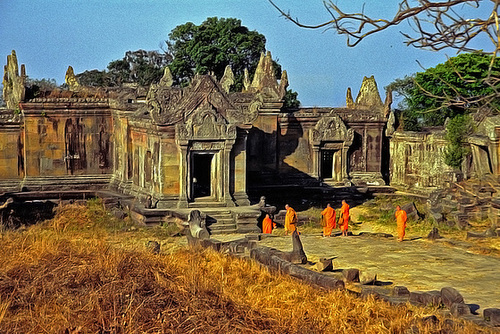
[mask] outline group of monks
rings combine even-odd
[[[336,212],[331,206],[329,202],[326,208],[321,213],[323,220],[323,237],[330,237],[333,229],[337,227]],[[297,228],[297,215],[295,210],[287,204],[285,206],[286,211],[285,220],[285,235],[292,234]],[[405,234],[407,215],[405,211],[401,209],[398,204],[395,215],[397,222],[398,241],[403,241]],[[338,222],[339,227],[343,236],[347,236],[349,217],[349,205],[343,199]],[[263,233],[272,233],[272,229],[276,227],[276,225],[272,220],[268,213],[263,221],[262,226]]]
[[[333,229],[337,227],[336,216],[336,211],[331,206],[329,202],[326,207],[321,213],[323,220],[322,224],[323,226],[323,237],[330,237]],[[340,209],[340,214],[338,222],[339,227],[343,236],[347,236],[348,225],[349,219],[349,210],[350,208],[344,199],[342,205]]]

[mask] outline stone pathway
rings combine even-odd
[[[312,235],[302,235],[301,239],[309,261],[315,262],[321,257],[335,257],[333,261],[335,269],[356,268],[368,274],[377,274],[378,281],[392,283],[388,288],[398,285],[406,286],[410,291],[420,291],[439,290],[443,287],[455,287],[463,296],[467,304],[476,304],[480,305],[479,314],[484,308],[500,307],[500,258],[469,253],[463,249],[445,245],[438,241],[434,242],[420,239],[398,243],[395,239],[370,236],[357,236],[324,238]],[[283,251],[291,251],[292,247],[290,237],[271,236],[260,241],[260,245],[276,248]]]

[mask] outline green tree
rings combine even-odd
[[[25,85],[26,89],[26,98],[34,98],[42,96],[44,92],[51,91],[58,87],[56,80],[51,78],[49,79],[46,78],[38,79],[27,77]]]
[[[467,137],[472,134],[474,129],[472,119],[470,115],[458,115],[449,121],[446,127],[446,137],[448,144],[444,156],[445,163],[450,166],[458,169],[460,168],[465,157],[469,153],[469,149],[465,145]]]
[[[261,53],[265,51],[266,37],[256,31],[251,31],[246,27],[241,25],[241,21],[234,18],[221,18],[213,17],[207,19],[198,26],[190,22],[178,26],[172,30],[167,41],[168,51],[172,54],[173,58],[170,68],[174,77],[179,85],[184,86],[196,74],[206,74],[213,72],[219,80],[222,76],[226,66],[230,65],[235,76],[234,91],[241,91],[243,84],[244,71],[246,67],[252,74],[258,63]]]
[[[107,71],[91,70],[76,75],[81,85],[89,86],[109,86],[107,87],[119,86],[125,83],[138,83],[139,85],[146,86],[158,81],[162,77],[164,68],[171,62],[171,55],[153,51],[138,50],[136,51],[127,51],[122,59],[111,61],[107,67]]]
[[[500,59],[477,53],[465,53],[449,59],[445,62],[423,72],[397,80],[388,86],[404,98],[400,107],[402,111],[404,130],[418,130],[422,126],[443,126],[446,119],[474,112],[483,107],[487,107],[494,111],[498,110],[500,106],[500,100],[497,92],[500,88],[498,80],[500,76]]]
[[[213,17],[207,19],[198,26],[191,22],[180,25],[173,29],[169,35],[169,39],[166,43],[168,47],[168,52],[172,55],[173,59],[169,67],[174,77],[176,84],[183,86],[187,85],[190,79],[196,74],[203,74],[214,73],[218,80],[222,77],[226,66],[230,65],[235,77],[235,83],[232,88],[233,91],[241,91],[243,87],[244,70],[248,69],[249,73],[254,73],[259,61],[261,53],[266,51],[265,47],[266,37],[256,31],[251,31],[246,27],[241,25],[241,21],[234,18],[221,18]],[[285,107],[294,108],[301,104],[297,99],[297,93],[289,90],[285,97]],[[281,67],[275,60],[274,65],[276,77],[281,78]]]

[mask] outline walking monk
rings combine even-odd
[[[341,230],[342,234],[342,236],[347,236],[348,225],[349,217],[349,206],[344,199],[343,201],[342,199],[342,206],[340,209],[339,226]]]
[[[323,234],[324,237],[330,237],[331,235],[332,229],[336,227],[336,214],[335,210],[331,207],[330,203],[328,203],[326,208],[321,212],[324,221]]]
[[[289,235],[288,234],[289,231],[291,235],[296,229],[297,217],[295,210],[292,208],[287,204],[285,206],[286,211],[285,222],[285,235]]]
[[[397,221],[397,226],[398,240],[399,242],[403,241],[405,235],[405,231],[407,219],[407,215],[405,211],[400,208],[399,204],[396,208],[395,216]]]
[[[272,232],[273,227],[273,223],[270,217],[269,218],[269,214],[266,214],[266,216],[263,221],[262,224],[262,233],[267,234],[271,234]]]

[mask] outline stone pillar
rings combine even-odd
[[[188,207],[188,197],[189,175],[188,153],[188,148],[187,144],[179,144],[180,150],[180,158],[179,175],[180,191],[179,196],[178,207],[181,208]]]
[[[320,172],[320,147],[316,145],[313,145],[313,149],[312,164],[313,166],[311,176],[317,179],[319,178]]]
[[[247,146],[248,130],[242,130],[238,132],[239,136],[235,143],[233,151],[234,153],[234,170],[230,172],[232,172],[233,184],[234,182],[233,196],[238,206],[246,206],[250,205],[246,191],[247,190],[246,183],[247,161],[247,157],[246,150]]]
[[[223,201],[229,206],[234,206],[234,202],[232,200],[230,192],[230,162],[231,150],[236,140],[226,140],[224,147],[221,153],[222,153],[221,161],[222,173],[223,174],[221,179],[222,185]]]

